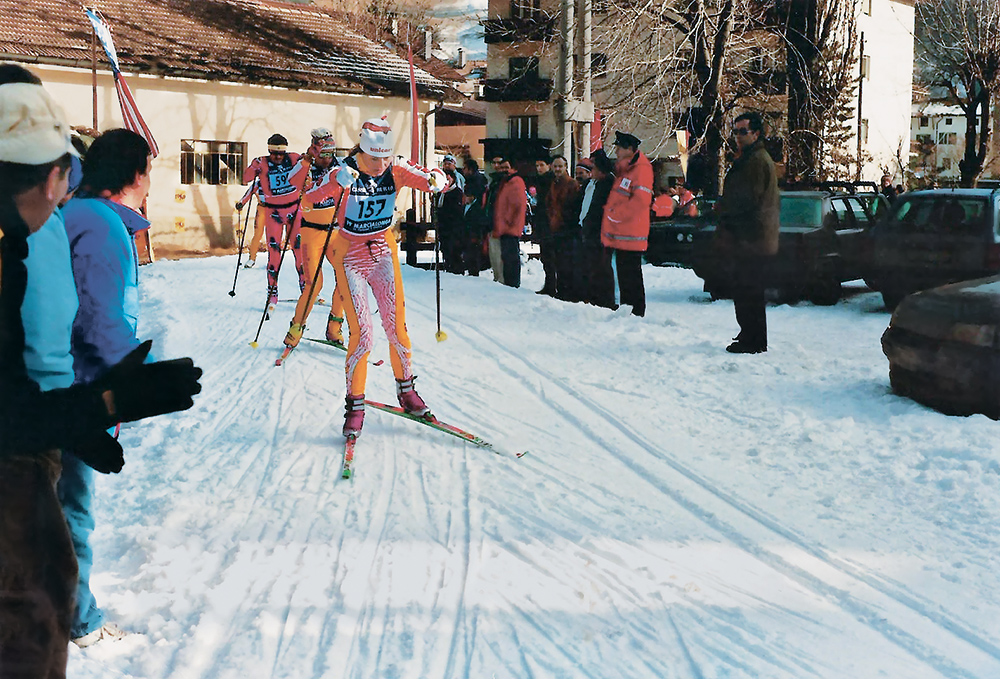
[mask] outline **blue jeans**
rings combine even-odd
[[[71,638],[78,638],[98,629],[104,624],[104,615],[98,606],[89,585],[89,580],[93,562],[93,553],[90,544],[90,536],[95,526],[92,510],[94,479],[95,471],[69,452],[64,452],[62,456],[62,473],[57,486],[58,497],[63,509],[78,562],[79,578],[76,596],[76,609],[70,633]]]

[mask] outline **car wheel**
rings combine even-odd
[[[842,283],[838,280],[829,279],[815,282],[808,289],[808,298],[811,303],[818,306],[828,306],[835,305],[840,299],[842,295]]]

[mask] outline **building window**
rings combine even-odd
[[[529,57],[513,57],[509,59],[509,74],[510,80],[515,80],[520,79],[534,81],[539,80],[539,58],[534,55]]]
[[[862,58],[860,66],[860,74],[863,79],[868,80],[870,77],[871,61],[871,57],[866,55]]]
[[[945,118],[945,124],[950,126],[951,125],[953,124],[953,119],[954,118],[949,117]]]
[[[538,139],[538,116],[526,116],[511,116],[508,121],[509,129],[508,137],[512,139]]]
[[[181,150],[180,161],[181,183],[185,185],[200,184],[218,185],[233,184],[242,184],[242,176],[246,166],[247,142],[192,140],[181,140]]]
[[[591,53],[591,66],[592,76],[595,78],[600,78],[608,76],[608,58],[606,54],[597,52]]]
[[[939,132],[937,135],[937,143],[941,145],[953,145],[957,144],[957,133],[953,132]]]
[[[871,16],[872,14],[872,0],[862,0],[862,9],[865,14]]]
[[[535,20],[539,18],[541,13],[540,4],[540,0],[511,0],[511,17],[514,18],[528,20]]]
[[[861,119],[859,127],[859,136],[862,143],[868,143],[868,130],[869,124],[868,119]]]
[[[919,120],[919,127],[924,128],[928,127],[929,125],[929,120],[928,116],[921,116]]]
[[[943,158],[941,161],[941,168],[945,170],[952,170],[952,158]]]

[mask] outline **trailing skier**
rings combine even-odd
[[[367,120],[362,126],[359,145],[345,161],[336,175],[336,183],[346,191],[338,212],[339,230],[332,239],[333,263],[349,329],[348,355],[345,367],[347,388],[344,436],[355,437],[361,431],[364,419],[364,397],[369,353],[373,345],[371,312],[368,303],[367,289],[371,289],[376,299],[383,327],[390,345],[390,360],[397,383],[397,397],[401,406],[412,415],[425,416],[431,412],[415,390],[411,359],[411,343],[405,327],[404,295],[396,240],[391,229],[398,188],[405,186],[434,193],[444,188],[446,178],[441,170],[421,167],[400,157],[393,159],[393,134],[386,118]],[[314,193],[314,201],[333,195],[338,191],[330,184],[327,189]]]
[[[278,270],[283,248],[291,247],[299,277],[300,291],[305,285],[296,217],[302,186],[313,158],[308,154],[287,153],[287,139],[278,133],[268,138],[268,155],[256,158],[248,165],[243,177],[244,183],[259,179],[258,206],[254,238],[250,246],[251,261],[255,258],[258,245],[257,227],[262,219],[267,238],[268,255],[267,276],[269,305],[277,302]]]
[[[342,193],[341,187],[336,183],[334,170],[340,167],[334,162],[335,142],[327,130],[321,128],[312,132],[314,140],[321,140],[317,156],[305,181],[298,217],[305,281],[305,287],[298,301],[290,327],[284,339],[285,346],[294,348],[301,340],[307,319],[323,286],[322,260],[324,256],[333,264],[331,238],[337,229],[335,222],[337,203]],[[344,310],[339,294],[335,292],[331,300],[331,307],[327,322],[326,339],[343,345],[342,327]]]

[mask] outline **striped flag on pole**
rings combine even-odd
[[[132,93],[120,71],[119,62],[112,38],[110,28],[101,15],[96,11],[85,7],[84,10],[107,56],[113,72],[114,81],[121,109],[125,127],[143,137],[147,142],[151,150],[151,154],[154,158],[159,154],[159,149],[151,132],[140,114]]]

